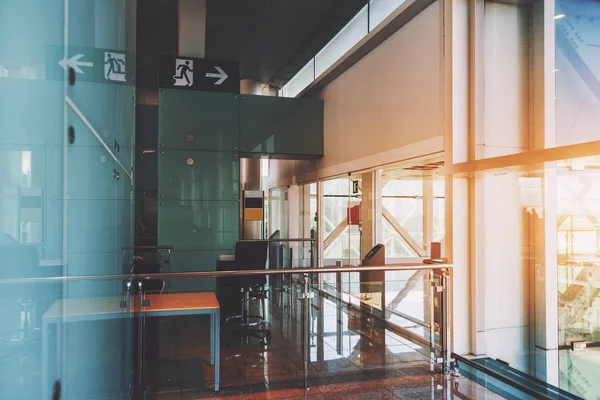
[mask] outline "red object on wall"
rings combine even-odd
[[[356,206],[349,207],[347,210],[347,221],[349,225],[359,225],[360,217],[360,205],[354,205]]]

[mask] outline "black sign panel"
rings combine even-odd
[[[65,72],[69,67],[74,70],[77,80],[92,82],[115,84],[124,84],[131,85],[133,81],[133,77],[135,69],[133,54],[117,50],[71,46],[68,47],[67,56],[65,54],[63,46],[48,46],[46,52],[46,79],[51,80],[64,80]]]
[[[159,88],[167,88],[238,93],[240,92],[239,64],[237,62],[217,60],[172,56],[161,56],[159,62]]]

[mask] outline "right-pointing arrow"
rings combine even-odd
[[[218,66],[215,66],[215,69],[219,72],[217,73],[206,73],[206,77],[211,78],[220,78],[213,84],[217,85],[221,85],[228,77],[228,76],[223,69]]]

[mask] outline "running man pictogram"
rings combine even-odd
[[[191,60],[176,59],[176,63],[175,67],[176,69],[175,74],[173,77],[175,81],[173,86],[178,86],[189,87],[193,85],[193,61]]]
[[[126,82],[126,67],[125,54],[119,53],[109,52],[105,52],[105,69],[104,67],[105,75],[105,79],[112,81],[117,81]]]

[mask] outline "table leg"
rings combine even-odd
[[[60,380],[62,375],[62,355],[63,357],[62,348],[63,338],[62,336],[63,326],[63,322],[64,321],[60,320],[56,322],[57,347],[56,370],[56,378],[54,379]],[[54,386],[54,381],[50,383]],[[64,393],[64,387],[63,390]]]
[[[50,399],[49,395],[48,364],[48,329],[49,329],[47,321],[43,318],[42,325],[42,389],[42,399]]]
[[[215,387],[215,391],[219,391],[220,375],[220,310],[217,310],[214,317],[215,321],[215,328],[213,329],[215,338],[214,343],[214,373]]]
[[[215,323],[216,325],[215,317],[215,313],[210,313],[210,361],[210,365],[214,365],[215,363]]]

